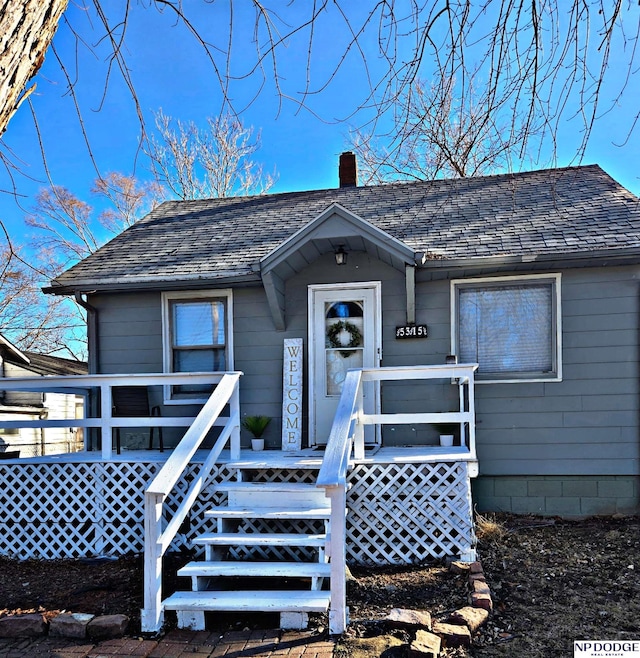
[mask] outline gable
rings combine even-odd
[[[364,252],[400,271],[405,272],[407,267],[414,268],[416,255],[411,248],[385,231],[375,226],[336,203],[332,203],[327,209],[260,260],[260,272],[275,326],[280,330],[285,330],[285,283],[288,278],[301,271],[322,255],[336,252],[339,248],[347,253],[355,251]]]
[[[410,247],[387,232],[375,226],[337,203],[332,203],[328,208],[261,259],[260,263],[261,271],[299,272],[324,253],[333,253],[341,246],[347,251],[363,251],[399,270],[403,270],[405,265],[415,263],[415,252]]]

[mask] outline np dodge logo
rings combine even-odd
[[[574,641],[574,658],[640,658],[640,641]]]

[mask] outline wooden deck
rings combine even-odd
[[[372,464],[377,463],[426,463],[444,461],[474,461],[467,447],[443,447],[435,445],[413,446],[398,446],[366,448],[364,458],[354,460],[354,463]],[[321,464],[324,450],[313,448],[296,453],[270,449],[256,452],[249,449],[242,449],[240,460],[232,460],[229,450],[222,451],[218,463],[268,468],[316,468]],[[164,463],[172,452],[169,448],[163,452],[156,450],[125,450],[120,455],[114,454],[106,461],[100,451],[88,451],[36,457],[0,460],[0,464],[84,463],[112,462],[117,463]],[[198,450],[192,461],[199,463],[204,462],[208,454],[207,450]]]
[[[216,541],[223,541],[237,560],[251,559],[245,538],[261,534],[269,539],[269,560],[305,560],[307,548],[327,556],[330,562],[331,599],[328,624],[335,634],[345,630],[345,576],[347,562],[365,564],[411,564],[449,555],[472,561],[475,557],[470,478],[477,476],[473,382],[476,365],[447,365],[348,370],[326,447],[293,453],[279,450],[253,451],[241,448],[239,386],[240,372],[201,374],[201,378],[217,380],[213,391],[195,418],[113,416],[112,393],[115,388],[131,384],[127,375],[70,378],[73,382],[47,380],[46,386],[82,385],[100,389],[100,416],[72,421],[31,421],[29,425],[42,428],[46,422],[81,427],[101,436],[101,450],[0,461],[0,477],[8,494],[0,498],[0,554],[50,559],[96,555],[145,554],[145,603],[142,616],[144,630],[157,630],[162,622],[161,580],[162,558],[166,552],[201,547],[210,515],[217,519]],[[386,381],[401,381],[439,379],[458,385],[459,410],[439,412],[368,413],[364,406],[364,387]],[[432,445],[368,446],[366,436],[381,440],[384,426],[457,424],[460,447]],[[174,449],[112,451],[112,435],[120,428],[159,426],[188,428]],[[272,539],[295,533],[306,541],[314,522],[324,523],[324,547],[319,549],[313,544],[277,547]],[[292,490],[304,491],[304,500],[315,504],[312,512],[290,511]],[[134,375],[136,386],[166,386],[167,375]],[[247,504],[248,499],[262,501],[263,497],[280,505],[267,515]],[[24,380],[15,385],[29,390],[44,386],[41,381]],[[202,451],[213,426],[220,429],[211,448]],[[225,531],[225,518],[231,518],[240,540]],[[237,486],[250,490],[239,508]],[[191,615],[181,602],[183,622]],[[258,484],[268,493],[255,495]]]

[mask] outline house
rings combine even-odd
[[[324,377],[331,388],[347,367],[440,364],[452,353],[460,363],[479,363],[476,379],[477,448],[480,474],[474,488],[479,509],[529,513],[578,515],[637,511],[640,467],[637,328],[640,221],[639,200],[595,165],[466,179],[356,187],[251,197],[165,203],[96,253],[56,279],[47,292],[86,295],[92,309],[90,345],[92,373],[210,370],[242,370],[242,413],[281,416],[282,340],[291,336],[305,339],[305,446],[325,443],[336,400],[320,393]],[[324,364],[327,323],[343,313],[363,332],[363,349]],[[371,441],[387,445],[429,441],[425,428],[389,428]],[[395,327],[427,326],[427,335],[401,340]],[[386,395],[385,403],[404,405],[405,391]],[[273,447],[280,441],[275,420],[268,441]],[[200,336],[189,329],[196,316],[203,326]],[[335,254],[344,251],[347,263],[336,265]],[[189,395],[177,392],[168,403]]]
[[[0,392],[0,419],[17,422],[21,420],[30,421],[47,418],[55,420],[82,418],[83,414],[84,397],[78,394],[27,392],[5,390]],[[17,456],[27,457],[57,454],[63,452],[74,452],[83,448],[83,434],[73,427],[63,428],[26,428],[17,426],[0,428],[0,457]],[[21,350],[0,334],[0,376],[10,378],[35,376],[87,374],[87,363]]]
[[[76,296],[88,310],[90,386],[100,387],[100,418],[83,420],[83,427],[101,429],[100,451],[73,465],[96,490],[78,489],[68,524],[74,527],[80,497],[88,509],[106,490],[125,522],[109,525],[114,515],[104,514],[88,533],[79,531],[72,550],[118,552],[141,549],[142,490],[145,494],[145,629],[159,628],[164,610],[177,609],[179,625],[204,626],[203,610],[269,609],[295,615],[329,608],[331,632],[341,632],[348,618],[344,600],[344,563],[414,562],[454,554],[469,560],[475,556],[472,509],[569,516],[639,512],[640,475],[638,355],[640,201],[595,165],[463,179],[357,187],[355,158],[349,153],[340,156],[340,188],[239,198],[166,202],[91,256],[52,281],[47,293]],[[222,557],[245,562],[237,573],[275,577],[285,572],[311,580],[310,592],[226,595],[205,591],[209,579],[232,573]],[[188,565],[194,591],[163,601],[160,595],[161,555],[175,542],[195,542],[206,556],[205,566]],[[111,388],[133,383],[144,387],[160,417],[117,420],[111,416]],[[127,423],[134,428],[162,425],[166,453],[146,449],[134,433],[123,437],[123,455],[113,456],[109,432]],[[242,417],[271,415],[264,453],[248,453],[250,435],[238,431]],[[264,574],[263,560],[275,552],[287,563]],[[454,435],[454,445],[439,444],[438,434]],[[57,461],[55,473],[64,478],[68,471]],[[57,489],[48,498],[68,502]],[[181,537],[186,522],[194,539]],[[19,542],[0,549],[22,550]],[[197,447],[208,448],[198,462]]]

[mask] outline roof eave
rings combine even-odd
[[[493,269],[497,271],[511,269],[525,269],[536,270],[554,267],[570,268],[575,267],[597,267],[636,264],[640,263],[640,246],[629,248],[541,254],[533,254],[479,257],[456,259],[426,257],[422,260],[418,260],[418,269],[424,272],[441,273]],[[244,271],[236,275],[229,274],[218,276],[195,274],[191,276],[173,277],[121,277],[94,280],[88,279],[79,279],[70,284],[53,285],[43,288],[44,293],[58,295],[72,295],[79,291],[84,293],[131,292],[141,291],[191,289],[201,288],[252,285],[262,283],[260,271]]]
[[[640,262],[640,247],[596,250],[573,252],[495,256],[455,259],[426,257],[419,266],[419,270],[444,271],[463,271],[493,268],[497,270],[512,269],[529,269],[534,270],[552,267],[570,268],[579,267],[598,267],[637,264]]]
[[[172,277],[119,277],[95,280],[87,279],[79,279],[70,284],[51,285],[42,289],[44,293],[56,295],[73,295],[77,292],[85,294],[117,292],[157,291],[186,289],[216,288],[225,287],[231,285],[249,285],[260,282],[260,275],[253,272],[244,272],[240,274],[217,276],[197,274],[178,278]]]
[[[14,355],[21,361],[26,364],[30,363],[29,357],[1,334],[0,335],[0,344],[7,348],[8,351]]]

